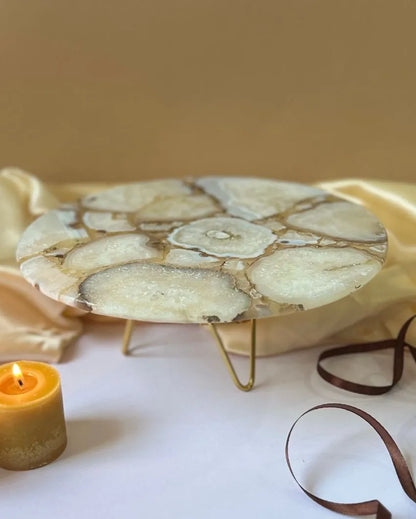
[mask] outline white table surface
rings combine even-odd
[[[356,405],[371,413],[387,427],[402,449],[412,469],[416,464],[416,366],[406,357],[405,375],[397,389],[382,397],[358,396],[336,389],[319,378],[315,368],[319,348],[257,360],[257,385],[251,393],[242,393],[235,388],[207,330],[194,325],[166,325],[148,324],[137,326],[133,335],[131,356],[125,358],[120,351],[123,326],[116,324],[90,324],[82,338],[68,350],[59,368],[62,378],[69,442],[66,451],[57,461],[45,467],[27,472],[11,472],[0,469],[1,495],[1,517],[7,519],[91,518],[118,519],[123,517],[161,519],[297,518],[324,519],[339,516],[316,505],[299,490],[288,471],[284,458],[284,444],[290,426],[301,412],[319,403],[342,402]],[[416,517],[416,506],[402,491],[395,477],[394,470],[381,442],[367,424],[349,413],[325,409],[307,417],[294,432],[292,451],[294,466],[303,482],[320,496],[335,500],[354,501],[379,497],[392,512],[395,519]],[[360,357],[346,361],[359,382],[367,374],[376,383],[387,379],[378,372],[388,372],[386,354],[374,355],[372,363]],[[233,356],[243,379],[248,367],[248,359]]]

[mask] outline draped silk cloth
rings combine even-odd
[[[26,282],[22,277],[15,259],[15,249],[22,232],[32,220],[46,211],[59,205],[59,200],[36,178],[17,169],[8,168],[0,171],[0,361],[22,358],[31,360],[58,361],[66,345],[78,337],[82,330],[82,324],[79,318],[71,315],[65,306],[43,295]]]
[[[363,204],[377,216],[387,229],[389,238],[389,249],[387,261],[381,272],[366,286],[340,301],[312,310],[275,318],[258,320],[258,355],[271,355],[299,348],[325,344],[337,344],[381,340],[394,337],[405,320],[416,312],[416,185],[392,182],[380,182],[348,179],[321,183],[319,186],[335,194]],[[8,168],[0,170],[0,362],[17,358],[36,359],[54,362],[59,360],[65,347],[81,334],[83,321],[92,317],[52,300],[31,287],[21,276],[15,258],[15,250],[21,233],[30,222],[45,211],[89,193],[110,187],[109,183],[90,183],[45,185],[35,177],[18,169]],[[219,333],[230,351],[244,354],[248,352],[249,329],[247,323],[219,325]],[[408,333],[408,342],[416,343],[416,331],[414,326]]]

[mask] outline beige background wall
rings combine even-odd
[[[0,0],[0,164],[21,166],[48,180],[120,180],[216,173],[270,176],[304,181],[349,176],[416,181],[416,2],[399,0],[382,1],[374,0],[139,0],[129,1],[90,0]]]

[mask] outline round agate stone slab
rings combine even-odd
[[[386,254],[387,240],[384,228],[372,214],[362,207],[308,185],[253,178],[204,177],[196,179],[149,181],[117,186],[48,212],[32,223],[23,234],[17,250],[23,276],[43,293],[64,303],[98,314],[137,320],[186,323],[229,322],[280,315],[309,309],[333,302],[362,287],[380,270]]]

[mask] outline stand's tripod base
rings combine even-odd
[[[249,380],[246,384],[242,384],[231,361],[228,353],[220,336],[216,325],[212,323],[208,325],[212,334],[214,337],[221,355],[226,366],[236,387],[242,391],[248,392],[253,388],[255,381],[256,353],[256,319],[251,319],[251,335]],[[124,355],[129,355],[129,346],[134,324],[134,320],[127,320],[123,337],[122,351]]]

